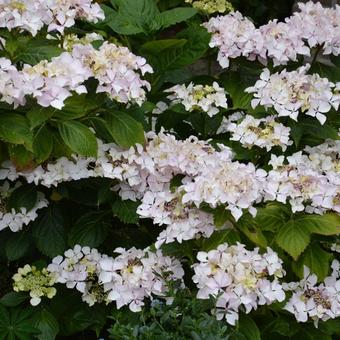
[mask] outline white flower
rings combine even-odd
[[[245,115],[240,122],[234,122],[234,117],[228,118],[224,117],[221,125],[217,133],[231,132],[231,140],[238,141],[246,148],[250,148],[255,145],[261,148],[265,148],[269,151],[275,146],[280,146],[284,152],[290,144],[291,146],[293,142],[289,139],[290,129],[282,124],[275,121],[276,116],[269,116],[265,118],[257,119],[249,115]]]
[[[332,267],[333,271],[331,276],[326,277],[323,283],[317,285],[317,278],[315,274],[310,274],[310,269],[304,266],[304,278],[299,282],[292,282],[284,285],[284,290],[289,290],[293,292],[292,296],[285,306],[284,309],[294,314],[298,322],[307,322],[310,317],[314,322],[314,324],[317,328],[319,320],[325,321],[332,318],[333,319],[340,316],[340,283],[339,262],[335,259],[332,263]]]
[[[234,325],[238,319],[238,311],[242,305],[248,313],[259,305],[270,304],[276,301],[283,301],[285,298],[285,294],[280,283],[278,282],[278,278],[286,274],[282,268],[282,260],[268,247],[266,253],[262,255],[258,253],[258,247],[252,251],[246,250],[244,244],[239,244],[231,246],[225,243],[218,246],[217,250],[212,250],[208,252],[199,252],[196,257],[200,262],[193,265],[195,273],[193,280],[196,284],[198,288],[197,298],[202,299],[207,299],[211,295],[216,298],[216,315],[219,320],[225,317],[228,324]]]
[[[300,68],[294,71],[289,72],[284,70],[279,73],[270,74],[269,70],[265,69],[260,76],[260,80],[257,81],[253,87],[249,87],[244,91],[254,94],[254,98],[251,103],[253,108],[259,105],[263,105],[266,109],[273,107],[278,114],[279,117],[284,116],[288,116],[296,121],[300,112],[318,119],[321,124],[325,124],[326,118],[325,114],[333,108],[337,110],[339,106],[340,96],[333,91],[335,85],[326,78],[322,78],[317,74],[310,75],[306,73],[309,67],[308,65]]]
[[[207,113],[209,117],[216,115],[219,111],[219,107],[224,108],[228,108],[228,105],[225,90],[219,86],[217,82],[214,82],[212,86],[206,85],[195,85],[191,82],[188,86],[182,85],[176,85],[164,91],[172,94],[167,97],[171,102],[170,106],[180,103],[184,106],[185,110],[190,112],[194,110],[201,110]]]

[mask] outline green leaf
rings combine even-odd
[[[310,233],[308,229],[304,228],[293,220],[291,220],[283,226],[278,232],[276,239],[276,243],[296,260],[305,249],[310,242]]]
[[[161,40],[157,40],[149,41],[145,43],[141,46],[141,51],[146,53],[157,54],[163,52],[168,49],[178,48],[182,47],[187,43],[187,39],[165,39]]]
[[[46,45],[45,41],[40,41],[41,46],[36,43],[34,44],[29,44],[27,47],[23,49],[23,51],[18,54],[15,59],[18,61],[19,60],[24,62],[25,63],[32,65],[38,64],[41,60],[49,60],[53,57],[59,56],[63,51],[64,50],[59,47],[51,45]]]
[[[29,298],[29,296],[27,293],[21,292],[10,292],[6,294],[0,299],[0,304],[7,307],[15,307],[19,305],[23,302]]]
[[[12,192],[11,195],[8,200],[8,205],[12,210],[12,208],[19,212],[21,208],[26,208],[27,211],[30,211],[35,205],[37,201],[37,192],[34,186],[28,184],[24,184],[19,187]]]
[[[323,281],[328,274],[329,268],[329,264],[332,258],[332,254],[325,251],[317,244],[311,244],[304,252],[297,262],[292,263],[294,271],[300,278],[303,278],[304,266],[307,266],[311,271],[313,273],[317,275],[319,281]]]
[[[26,115],[29,121],[31,129],[32,130],[36,127],[40,125],[51,118],[58,110],[53,108],[46,108],[36,107],[29,110],[26,114]]]
[[[81,94],[79,95],[74,95],[66,99],[64,103],[65,104],[62,110],[56,110],[54,117],[63,120],[71,120],[79,118],[86,116],[89,112],[94,111],[98,108],[98,103],[103,102],[104,98],[102,94]]]
[[[42,309],[34,314],[33,323],[34,327],[38,329],[41,333],[36,337],[40,340],[54,340],[59,332],[59,325],[57,319],[54,317],[55,316],[45,309]]]
[[[261,340],[261,337],[260,332],[256,324],[251,317],[244,315],[240,315],[240,318],[238,322],[238,331],[242,334],[244,335],[247,340]]]
[[[140,204],[140,202],[136,202],[129,200],[122,200],[118,199],[112,203],[112,210],[113,214],[119,218],[123,223],[130,224],[138,224],[139,222],[139,217],[137,213],[136,212],[137,208]]]
[[[64,219],[58,207],[56,206],[51,206],[45,210],[45,212],[38,219],[33,225],[33,236],[34,236],[37,248],[45,255],[51,257],[51,258],[64,252],[67,246],[66,241],[66,235]]]
[[[13,233],[9,235],[6,241],[5,250],[7,258],[10,261],[15,261],[23,257],[30,249],[31,243],[31,239],[28,234],[24,231],[21,232]]]
[[[321,125],[317,120],[316,122],[314,118],[313,120],[307,120],[299,122],[298,124],[302,130],[305,134],[314,137],[312,138],[329,139],[338,139],[338,130],[327,124]]]
[[[0,113],[0,137],[3,141],[15,144],[21,144],[30,145],[32,142],[32,137],[28,121],[24,116],[14,113]]]
[[[97,141],[95,135],[90,131],[88,127],[79,122],[75,121],[63,121],[58,123],[59,132],[63,140],[68,147],[73,151],[81,155],[85,156],[89,156],[96,157],[97,153]]]
[[[51,133],[48,128],[45,126],[38,130],[38,133],[34,136],[33,143],[33,153],[37,162],[41,163],[48,159],[53,149],[53,137]]]
[[[203,56],[209,47],[210,35],[203,27],[197,25],[193,25],[177,34],[176,39],[184,39],[188,42],[182,46],[174,47],[170,49],[166,49],[161,53],[146,53],[147,59],[158,73],[164,73],[170,70],[178,69],[191,64]]]
[[[283,226],[288,217],[287,217],[285,209],[280,205],[271,203],[266,205],[266,207],[262,208],[257,208],[257,213],[255,219],[256,224],[264,231],[269,231],[276,232],[279,228]]]
[[[228,222],[230,222],[231,216],[230,211],[227,210],[225,206],[220,206],[215,209],[214,210],[213,215],[214,219],[214,223],[217,228],[221,228],[223,226]]]
[[[76,244],[83,245],[81,246],[97,247],[102,244],[107,236],[110,229],[110,222],[108,218],[110,216],[104,211],[95,211],[93,212],[89,212],[79,218],[71,229],[69,233],[69,242],[70,246],[74,246]]]
[[[138,122],[129,115],[123,112],[118,111],[114,112],[110,112],[106,117],[107,127],[109,132],[116,142],[118,144],[123,147],[129,147],[134,145],[137,143],[143,144],[145,140],[144,136],[144,132],[142,124]]]
[[[123,1],[117,1],[116,4],[118,8],[118,11],[110,10],[105,5],[105,10],[109,16],[109,20],[105,20],[106,24],[116,32],[120,34],[129,35],[140,33],[147,33],[158,29],[159,27],[158,23],[154,21],[158,14],[159,16],[159,11],[154,1],[154,0],[127,0]]]
[[[187,7],[176,7],[178,8],[171,9],[163,12],[158,16],[157,20],[159,24],[162,28],[166,28],[186,20],[194,16],[197,12],[197,10],[193,8]]]
[[[313,233],[327,236],[336,235],[340,233],[340,216],[335,213],[329,213],[321,215],[313,214],[309,214],[303,215],[297,219],[296,223],[298,223],[300,228],[305,228],[311,233]]]
[[[16,339],[23,340],[29,340],[34,339],[34,334],[38,334],[38,330],[32,325],[32,321],[31,318],[34,311],[30,308],[26,308],[24,309],[20,308],[16,308],[7,310],[0,304],[0,333],[1,339],[16,340]]]
[[[216,231],[207,239],[202,239],[202,245],[201,249],[204,251],[209,251],[213,249],[215,249],[221,244],[226,242],[231,245],[241,241],[239,234],[233,229],[229,229],[225,230]]]
[[[9,144],[7,145],[8,149],[8,152],[10,159],[13,163],[15,166],[17,170],[21,170],[30,169],[32,168],[32,162],[34,155],[29,151],[22,145],[17,145]]]

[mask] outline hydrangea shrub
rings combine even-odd
[[[80,0],[1,0],[0,9],[0,339],[7,339],[220,339],[334,339],[340,336],[340,138],[340,6],[328,7],[312,2],[271,6],[259,1],[191,0],[120,0],[102,1]]]

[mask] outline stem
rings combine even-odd
[[[315,63],[319,54],[319,53],[323,47],[323,43],[322,45],[319,45],[316,50],[312,60],[311,63],[311,69],[312,67]]]

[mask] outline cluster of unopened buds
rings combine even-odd
[[[50,299],[54,297],[57,291],[54,285],[56,282],[56,276],[45,268],[40,270],[33,266],[26,264],[23,268],[19,268],[17,273],[13,277],[13,290],[17,292],[29,292],[31,298],[30,301],[31,305],[36,306],[41,302],[42,297],[46,297]]]
[[[260,255],[258,247],[251,251],[247,250],[243,244],[231,245],[225,243],[218,246],[217,250],[212,250],[208,252],[199,252],[197,256],[199,263],[193,265],[195,273],[193,280],[196,284],[198,288],[197,298],[202,299],[207,299],[211,296],[216,297],[216,308],[215,312],[218,319],[226,318],[226,322],[234,326],[239,317],[239,311],[242,306],[247,313],[261,305],[270,304],[277,301],[282,302],[285,298],[285,293],[278,279],[283,277],[286,274],[282,267],[282,261],[275,252],[268,248],[266,253]]]
[[[46,25],[48,31],[56,31],[63,33],[65,28],[71,27],[75,24],[75,20],[84,20],[95,23],[105,18],[104,13],[99,5],[91,0],[6,0],[0,0],[0,28],[6,28],[10,31],[16,29],[29,32],[34,36]]]
[[[176,85],[164,91],[172,94],[166,97],[170,100],[170,106],[177,104],[182,104],[186,111],[190,112],[195,110],[199,110],[207,113],[210,118],[220,112],[220,108],[228,109],[227,99],[225,90],[216,82],[211,85],[195,85],[191,82],[188,86],[184,85]]]
[[[65,52],[49,61],[43,60],[34,66],[24,65],[23,70],[18,70],[7,58],[0,58],[0,74],[1,78],[0,87],[0,100],[11,104],[15,107],[26,104],[26,96],[31,96],[36,99],[38,104],[44,107],[51,106],[60,110],[64,105],[64,101],[75,92],[79,94],[88,92],[83,83],[91,77],[96,78],[99,82],[96,93],[106,92],[110,98],[123,103],[136,103],[140,106],[145,99],[146,90],[150,89],[149,83],[141,79],[140,72],[143,76],[146,72],[153,72],[151,67],[147,64],[145,59],[134,55],[125,47],[120,47],[105,41],[97,51],[91,44],[75,44],[71,52]]]
[[[339,107],[340,101],[340,82],[336,84],[330,82],[327,78],[323,78],[316,74],[307,74],[310,65],[300,67],[296,70],[290,72],[285,70],[271,75],[269,69],[264,69],[255,85],[246,89],[245,92],[253,93],[254,99],[250,102],[253,108],[259,105],[269,108],[274,108],[280,118],[282,116],[287,116],[296,121],[300,111],[304,114],[309,116],[316,117],[322,125],[326,120],[325,113],[329,112],[333,107],[336,111]]]
[[[261,63],[266,63],[268,59],[273,59],[274,66],[281,65],[285,65],[289,61],[297,61],[297,56],[310,56],[311,52],[311,48],[317,47],[321,48],[323,54],[327,55],[331,54],[339,56],[340,50],[339,36],[340,32],[340,6],[336,5],[335,8],[324,8],[319,2],[315,3],[311,1],[304,3],[298,3],[299,11],[294,13],[291,17],[286,18],[284,22],[279,22],[275,19],[257,29],[252,21],[245,17],[239,12],[233,12],[224,16],[219,16],[211,18],[207,23],[203,24],[209,32],[213,34],[212,38],[210,42],[210,47],[218,47],[219,51],[218,56],[218,61],[223,68],[229,67],[230,59],[243,56],[250,60],[258,59]]]
[[[338,261],[334,260],[331,265],[332,269],[331,275],[325,278],[325,279],[321,284],[317,285],[317,276],[310,272],[309,268],[304,267],[304,277],[301,281],[288,283],[283,284],[285,291],[292,291],[292,295],[284,308],[295,315],[298,322],[306,322],[311,318],[317,328],[319,320],[326,321],[330,319],[334,319],[340,316],[340,265]]]
[[[190,4],[199,11],[205,14],[222,13],[224,13],[229,12],[233,10],[233,6],[232,5],[229,1],[225,0],[185,0],[185,2]]]
[[[237,112],[228,117],[224,117],[221,125],[217,133],[221,134],[227,132],[231,133],[231,140],[240,142],[242,146],[249,149],[256,145],[261,148],[265,148],[269,152],[273,147],[277,146],[281,147],[282,151],[285,151],[289,145],[293,143],[290,139],[290,128],[283,125],[283,124],[276,122],[275,116],[268,116],[264,118],[257,119],[250,115],[246,115],[240,112]]]
[[[20,209],[9,208],[7,204],[8,199],[13,191],[18,188],[21,184],[17,181],[14,186],[11,186],[9,182],[6,181],[0,185],[0,231],[8,227],[11,231],[16,232],[22,230],[23,226],[27,225],[38,217],[37,210],[47,207],[48,203],[43,194],[39,192],[37,194],[37,200],[34,205],[32,209],[28,210],[24,207],[20,207]]]
[[[54,286],[56,283],[65,284],[67,288],[79,291],[82,295],[82,300],[91,306],[96,303],[109,303],[114,301],[118,309],[127,304],[132,311],[140,311],[146,298],[161,297],[171,303],[170,291],[183,287],[182,279],[184,272],[179,261],[168,256],[164,256],[160,250],[153,252],[148,249],[142,250],[132,248],[128,250],[119,247],[113,252],[120,254],[115,257],[111,257],[99,253],[97,249],[75,245],[73,249],[67,250],[64,255],[55,257],[47,267],[41,270],[27,265],[23,268],[19,268],[18,273],[13,276],[15,291],[29,291],[32,298],[31,304],[36,305],[40,303],[41,297],[46,296],[51,298],[58,292]]]

